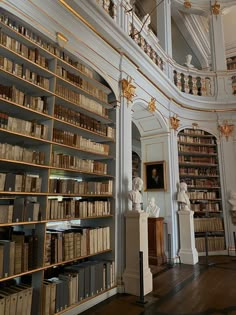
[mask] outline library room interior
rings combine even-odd
[[[0,0],[0,315],[236,315],[236,93],[236,0]]]

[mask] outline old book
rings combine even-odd
[[[5,185],[6,173],[0,173],[0,191],[4,191]]]
[[[22,222],[23,220],[23,216],[25,204],[25,199],[23,198],[17,198],[14,200],[13,213],[13,217],[12,222]]]
[[[6,301],[5,297],[1,296],[0,297],[0,314],[5,315],[5,307]]]

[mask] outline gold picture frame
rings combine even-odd
[[[166,191],[166,162],[164,161],[158,161],[154,162],[145,162],[143,166],[144,180],[144,191]]]

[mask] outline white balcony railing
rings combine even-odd
[[[127,25],[122,25],[123,30],[128,33],[128,34],[135,42],[150,58],[172,81],[181,92],[192,95],[208,97],[214,97],[217,90],[217,73],[212,71],[205,71],[184,67],[178,64],[165,53],[159,44],[156,35],[145,25],[143,23],[136,14],[131,11],[130,0],[96,0],[99,5],[105,10],[116,23],[121,20],[126,21]],[[226,78],[229,94],[236,95],[236,70],[226,71]],[[123,14],[127,19],[120,19],[116,14]],[[119,6],[121,9],[117,10]]]

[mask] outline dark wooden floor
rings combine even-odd
[[[146,296],[145,298],[148,303],[143,307],[136,304],[137,297],[124,294],[120,294],[115,296],[93,308],[83,313],[83,315],[191,315],[219,315],[223,314],[232,315],[236,315],[236,262],[227,256],[210,258],[211,262],[217,263],[210,267],[206,267],[204,258],[201,259],[200,263],[194,266],[184,265],[178,265],[154,277],[153,282],[153,292]]]

